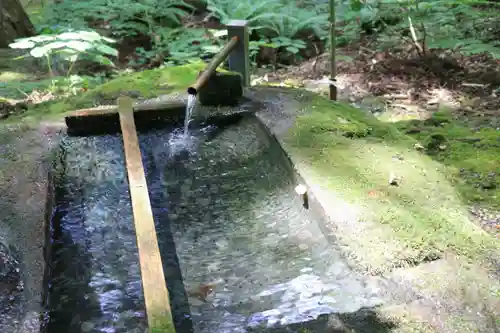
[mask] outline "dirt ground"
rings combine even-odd
[[[484,126],[499,127],[500,103],[500,60],[496,60],[486,55],[464,56],[436,53],[423,58],[411,52],[378,52],[371,49],[377,47],[369,40],[363,40],[358,43],[338,49],[339,59],[337,63],[337,83],[340,99],[362,104],[363,99],[373,100],[374,96],[378,102],[373,106],[373,111],[389,112],[399,117],[423,117],[443,106],[453,109],[456,116],[463,119],[480,123]],[[301,84],[308,88],[324,93],[328,91],[326,78],[330,77],[330,65],[327,53],[296,66],[288,67],[266,75],[269,81],[282,82],[288,80]]]

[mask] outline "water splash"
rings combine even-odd
[[[188,94],[185,116],[184,129],[184,136],[186,137],[188,136],[189,126],[193,112],[196,106],[196,95],[192,94]]]

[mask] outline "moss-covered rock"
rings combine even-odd
[[[53,101],[33,105],[23,116],[23,118],[38,120],[42,118],[53,117],[58,117],[62,114],[69,111],[101,105],[114,104],[119,96],[126,95],[139,99],[146,99],[177,92],[184,93],[189,85],[196,81],[198,73],[207,66],[202,61],[191,64],[175,67],[168,67],[127,74],[122,75],[87,91],[79,95]],[[12,117],[12,121],[18,121],[20,118]]]
[[[200,88],[198,94],[198,98],[201,105],[210,106],[234,106],[238,104],[243,93],[242,80],[240,73],[226,72],[219,72],[211,76],[203,87]]]

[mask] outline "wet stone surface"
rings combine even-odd
[[[312,321],[324,314],[357,312],[362,307],[374,307],[382,302],[377,289],[361,276],[350,270],[335,247],[322,234],[317,223],[317,216],[303,208],[301,198],[295,194],[292,174],[280,147],[273,142],[254,117],[244,117],[239,123],[225,128],[210,127],[191,130],[188,143],[175,140],[176,133],[155,132],[140,135],[143,154],[161,250],[179,332],[215,333],[234,332],[246,332],[252,328],[283,326]],[[198,291],[209,285],[214,290],[203,295]],[[299,324],[289,332],[301,332]],[[187,317],[193,321],[189,324],[185,324]]]
[[[23,295],[22,294],[24,287],[21,274],[20,263],[11,247],[10,249],[5,243],[0,243],[0,311],[2,315],[0,317],[0,327],[7,327],[19,321],[18,316]]]

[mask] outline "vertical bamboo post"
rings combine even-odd
[[[250,70],[249,47],[249,34],[248,21],[244,20],[232,20],[227,24],[228,34],[229,38],[238,37],[239,42],[235,49],[229,54],[229,70],[240,74],[242,79],[242,84],[244,88],[250,86]]]
[[[329,90],[330,100],[337,101],[336,72],[336,59],[335,55],[336,51],[336,36],[335,29],[336,21],[335,14],[336,16],[335,5],[335,0],[329,0],[330,13],[329,17],[330,25],[330,81]]]

